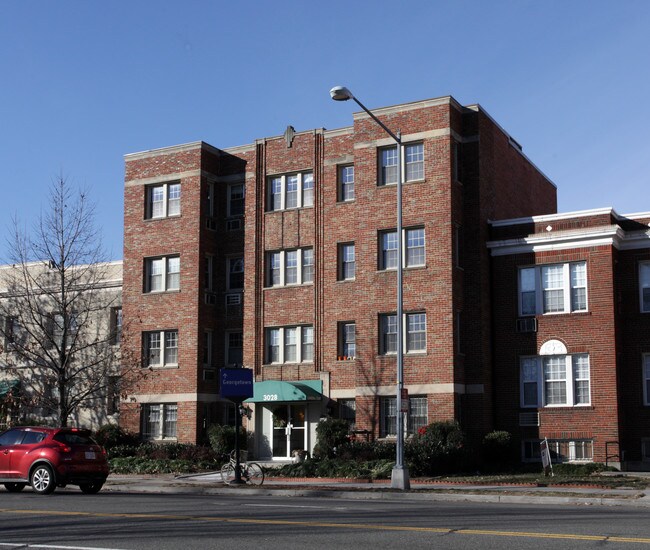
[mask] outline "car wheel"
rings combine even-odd
[[[88,494],[95,494],[99,492],[103,486],[103,482],[96,482],[94,483],[80,484],[80,488],[83,493]]]
[[[56,481],[52,470],[48,465],[43,464],[36,466],[32,472],[30,479],[30,483],[34,492],[45,495],[53,492],[56,487]]]
[[[26,484],[24,483],[5,483],[4,485],[7,491],[9,492],[16,493],[21,491],[25,488]]]

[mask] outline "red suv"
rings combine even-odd
[[[89,430],[72,428],[16,427],[0,434],[0,481],[9,492],[20,492],[29,484],[34,492],[41,494],[48,494],[53,492],[57,486],[64,487],[68,484],[78,485],[82,492],[92,494],[100,491],[109,473],[107,458],[105,450],[91,439]]]

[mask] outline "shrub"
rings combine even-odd
[[[421,429],[418,434],[408,441],[405,447],[405,460],[409,465],[412,475],[436,475],[452,473],[456,473],[462,470],[464,463],[464,453],[465,437],[459,424],[455,421],[447,421],[443,422],[435,422]]]
[[[553,464],[553,473],[558,476],[565,476],[586,477],[605,471],[616,471],[615,468],[606,466],[602,463],[586,463],[582,464],[566,463],[559,464]]]
[[[234,426],[214,424],[208,428],[208,438],[213,451],[218,455],[228,455],[235,447],[235,430]],[[239,443],[240,449],[247,449],[247,435],[246,430],[240,426]]]
[[[337,457],[346,460],[366,461],[395,459],[396,454],[396,445],[394,442],[376,441],[366,442],[368,441],[348,441],[337,448]]]
[[[117,446],[136,446],[139,442],[138,436],[127,431],[117,425],[112,424],[108,424],[99,428],[95,434],[95,440],[107,450]]]
[[[482,445],[482,452],[483,466],[490,471],[498,471],[511,468],[517,461],[516,450],[513,439],[510,433],[506,431],[494,431],[489,433],[483,438]]]
[[[336,456],[338,448],[348,442],[349,432],[349,425],[347,421],[342,419],[328,418],[320,421],[316,428],[317,441],[313,451],[314,457],[322,458],[326,457],[331,458]]]

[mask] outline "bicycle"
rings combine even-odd
[[[262,485],[264,478],[264,472],[262,468],[259,464],[253,462],[247,463],[247,451],[240,451],[240,475],[242,482],[254,485]],[[234,482],[237,464],[234,450],[229,453],[229,461],[221,467],[221,473],[223,481],[226,485],[230,485]]]

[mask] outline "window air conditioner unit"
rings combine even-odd
[[[215,305],[217,300],[216,294],[212,293],[206,293],[205,296],[205,303],[209,305]]]
[[[232,231],[241,229],[242,223],[242,222],[241,218],[233,218],[235,219],[231,219],[227,220],[227,229],[228,231]]]
[[[516,326],[517,332],[522,333],[526,333],[537,332],[538,328],[537,319],[534,317],[527,317],[525,318],[519,318],[516,322]]]
[[[239,293],[233,293],[229,294],[226,294],[226,306],[229,306],[240,305],[242,301],[242,295]]]

